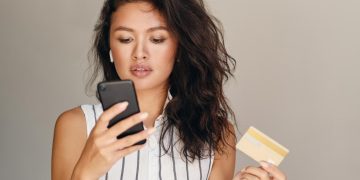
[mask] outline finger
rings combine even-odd
[[[131,146],[138,142],[145,139],[150,135],[155,132],[155,128],[151,128],[147,129],[135,134],[127,136],[116,141],[116,142],[109,146],[109,149],[113,151],[118,151]]]
[[[108,130],[106,134],[108,135],[105,135],[111,138],[116,137],[120,134],[124,132],[128,129],[139,123],[143,121],[148,117],[148,113],[144,112],[146,113],[139,113],[129,117],[117,123]]]
[[[286,177],[284,173],[279,169],[278,168],[278,167],[272,164],[265,161],[261,161],[260,164],[262,168],[266,171],[272,176],[274,180],[286,180]]]
[[[260,180],[260,178],[254,175],[244,172],[243,172],[239,175],[241,175],[240,178],[240,180]]]
[[[114,156],[116,156],[114,157],[118,160],[125,156],[127,156],[127,155],[139,150],[145,146],[143,145],[134,145],[136,146],[131,146],[127,148],[120,150],[121,151],[116,151]]]
[[[118,103],[112,106],[101,114],[98,121],[97,120],[96,126],[100,126],[97,128],[103,129],[101,130],[106,130],[109,123],[109,121],[122,112],[127,108],[128,104],[129,103],[125,101],[125,102]]]
[[[270,180],[270,178],[268,172],[258,167],[250,167],[250,166],[246,168],[244,172],[251,174],[255,176],[259,177],[259,179],[264,180]]]

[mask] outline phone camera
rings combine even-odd
[[[101,91],[105,91],[106,90],[106,86],[104,84],[100,84],[99,89]]]

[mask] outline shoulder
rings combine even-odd
[[[81,108],[82,107],[76,107],[71,109],[67,110],[60,114],[56,121],[55,127],[54,130],[54,141],[56,140],[60,141],[65,140],[71,140],[84,141],[86,138],[86,122],[84,114]]]
[[[80,106],[78,107],[77,107],[67,110],[60,114],[56,121],[55,128],[55,130],[66,128],[79,128],[86,127],[85,117],[83,112]]]
[[[215,152],[215,159],[223,159],[230,155],[230,156],[233,155],[236,150],[235,145],[236,147],[236,133],[235,128],[233,124],[229,122],[228,125],[228,126],[225,130],[225,134],[224,136],[225,138],[221,146],[223,147],[221,149],[224,151],[222,152]]]

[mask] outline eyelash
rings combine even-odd
[[[151,38],[150,41],[156,44],[158,44],[162,43],[167,39],[163,38]],[[119,41],[122,43],[127,44],[129,43],[134,39],[130,38],[125,39],[119,38]]]
[[[131,42],[132,40],[132,38],[123,39],[121,38],[118,40],[122,43],[127,44]]]
[[[164,42],[165,40],[165,38],[152,38],[151,41],[156,44],[159,44]]]

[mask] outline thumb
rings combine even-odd
[[[276,166],[272,164],[265,161],[260,161],[262,162],[259,162],[262,168],[266,171],[272,176],[274,180],[286,180],[286,177],[284,173]]]

